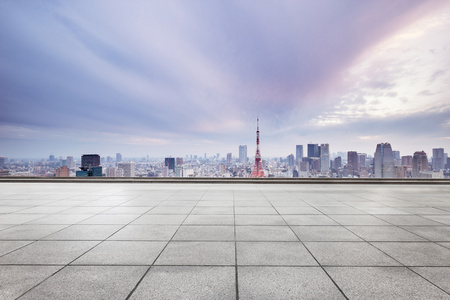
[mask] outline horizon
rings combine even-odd
[[[263,158],[284,157],[295,153],[295,145],[303,145],[305,156],[307,143],[330,144],[330,153],[354,151],[373,155],[377,144],[387,142],[403,156],[424,150],[430,158],[433,148],[443,148],[448,154],[450,147],[450,34],[450,3],[446,1],[394,1],[361,2],[346,0],[337,2],[326,1],[308,2],[269,1],[227,2],[174,1],[170,3],[139,1],[125,4],[119,1],[27,2],[6,1],[0,4],[0,78],[0,156],[16,159],[54,155],[79,157],[86,153],[97,153],[104,157],[121,153],[125,157],[183,157],[190,155],[238,154],[238,145],[247,145],[248,156],[253,157],[256,149],[256,117],[260,119],[261,154]]]

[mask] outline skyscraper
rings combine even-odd
[[[328,173],[330,170],[329,148],[329,144],[321,144],[320,149],[320,171],[323,172]]]
[[[294,166],[295,163],[294,156],[295,155],[291,154],[287,156],[287,162],[289,166]]]
[[[240,145],[239,148],[239,162],[242,163],[247,163],[247,145]]]
[[[135,162],[133,161],[129,161],[127,162],[122,162],[118,163],[118,168],[123,170],[123,177],[135,177]]]
[[[375,178],[395,178],[394,158],[391,146],[389,143],[382,143],[377,145],[374,160],[374,172]]]
[[[92,167],[96,167],[100,166],[100,156],[97,154],[84,154],[86,155],[82,155],[81,162],[81,166],[84,167],[90,168]]]
[[[445,160],[444,149],[442,148],[434,148],[433,150],[432,165],[432,169],[436,171],[440,171],[440,170],[445,168]]]
[[[3,168],[5,164],[5,158],[4,157],[0,157],[0,168]]]
[[[303,145],[296,145],[296,156],[295,158],[297,162],[303,158]]]
[[[259,146],[260,141],[259,140],[259,117],[257,120],[256,143],[256,150],[255,161],[252,173],[251,172],[250,177],[265,177],[265,176],[261,160],[261,156]]]
[[[69,168],[66,166],[62,166],[58,168],[57,167],[55,177],[69,177]]]
[[[116,163],[118,163],[122,161],[122,157],[121,153],[116,153]]]
[[[415,178],[419,178],[420,176],[420,172],[423,171],[428,171],[429,169],[427,155],[424,151],[418,151],[414,153],[412,161],[412,177]]]
[[[318,144],[308,144],[308,157],[320,157],[319,147]]]
[[[358,155],[356,151],[348,151],[347,154],[347,169],[349,173],[349,175],[357,175],[359,171],[359,164]]]
[[[232,153],[227,153],[227,162],[229,165],[232,161]]]
[[[169,168],[168,169],[173,171],[174,173],[175,171],[175,158],[171,157],[167,157],[166,159],[165,157],[165,166]]]

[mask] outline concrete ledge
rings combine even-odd
[[[450,179],[416,179],[360,178],[356,178],[352,179],[348,178],[196,178],[170,178],[158,177],[154,178],[138,177],[93,177],[89,178],[83,177],[0,177],[0,183],[5,182],[11,183],[15,182],[43,183],[129,183],[170,183],[203,184],[411,184],[415,185],[420,184],[439,184],[450,185]]]

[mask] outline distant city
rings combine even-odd
[[[330,153],[330,144],[311,144],[305,145],[295,145],[295,154],[291,154],[286,157],[264,158],[263,154],[258,164],[258,154],[249,158],[246,144],[238,146],[238,156],[228,153],[223,157],[218,153],[214,155],[196,155],[190,154],[180,157],[149,158],[148,156],[141,158],[124,158],[121,153],[117,153],[115,157],[109,156],[104,157],[99,154],[86,154],[76,158],[72,156],[58,157],[51,155],[47,159],[35,160],[19,160],[0,156],[0,176],[82,177],[235,177],[265,177],[288,178],[296,177],[337,178],[450,178],[450,162],[443,148],[434,148],[431,157],[423,151],[418,151],[402,156],[400,152],[392,149],[390,143],[383,143],[376,145],[374,155],[354,151]]]

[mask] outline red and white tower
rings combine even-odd
[[[257,146],[256,150],[255,161],[253,170],[250,176],[252,178],[265,177],[264,171],[262,166],[260,150],[259,149],[259,118],[257,118],[257,122],[256,141]]]

